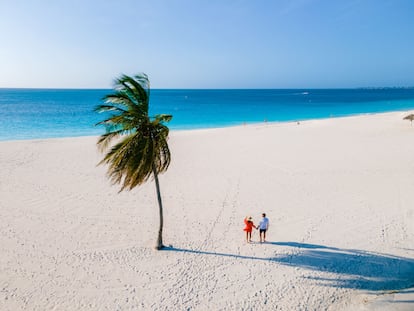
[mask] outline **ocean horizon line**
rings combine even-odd
[[[188,90],[194,91],[199,90],[203,91],[214,90],[226,90],[230,91],[235,90],[235,91],[252,90],[375,90],[408,89],[414,89],[414,86],[362,86],[358,87],[311,87],[273,88],[151,88],[151,90],[183,91]],[[0,90],[60,90],[72,90],[76,91],[87,90],[97,90],[99,91],[106,90],[110,91],[115,89],[110,87],[106,88],[102,88],[94,87],[90,88],[72,87],[0,87]]]

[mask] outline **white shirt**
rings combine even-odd
[[[269,225],[269,219],[266,217],[262,218],[262,219],[259,224],[259,228],[263,230],[267,230]]]

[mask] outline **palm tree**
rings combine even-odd
[[[159,208],[160,221],[156,249],[160,250],[164,247],[162,239],[163,221],[163,210],[158,175],[166,171],[170,163],[170,151],[167,143],[169,131],[168,127],[163,124],[172,120],[172,115],[160,114],[153,116],[149,116],[150,83],[146,74],[140,74],[133,77],[123,75],[115,80],[115,89],[112,94],[106,95],[103,99],[104,103],[95,108],[95,112],[107,112],[105,119],[96,125],[105,125],[106,133],[101,136],[97,142],[98,148],[102,151],[109,150],[99,164],[108,164],[109,166],[107,174],[113,184],[122,184],[120,191],[129,190],[147,181],[152,175],[155,183]],[[115,140],[115,144],[110,144]]]
[[[408,115],[402,119],[405,120],[410,120],[411,124],[412,127],[412,122],[414,119],[414,114],[410,114]]]

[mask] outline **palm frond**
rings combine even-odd
[[[413,121],[414,119],[414,114],[410,114],[406,116],[402,119],[406,120],[410,120]]]
[[[148,78],[146,75],[140,76],[135,76],[135,79],[126,75],[122,75],[116,82],[117,89],[123,93],[136,103],[134,104],[141,106],[146,113],[148,113],[149,94],[147,92],[146,86],[149,85]]]
[[[123,110],[135,111],[138,113],[143,115],[147,115],[148,111],[147,106],[143,105],[138,101],[137,100],[133,94],[125,93],[127,92],[117,91],[117,92],[105,96],[103,99],[107,104],[108,108],[105,109],[108,111],[111,109],[108,107],[114,107],[119,108]]]
[[[102,104],[97,106],[94,108],[94,111],[99,113],[106,112],[111,112],[115,111],[118,113],[123,113],[127,112],[127,110],[122,108],[115,105],[106,104]]]
[[[106,133],[101,136],[97,143],[99,150],[104,151],[110,148],[99,163],[108,165],[108,176],[113,184],[121,184],[121,190],[130,190],[148,180],[156,169],[156,174],[166,171],[172,159],[168,145],[169,128],[163,124],[171,120],[172,116],[168,114],[159,114],[150,118],[148,114],[149,92],[149,79],[144,73],[133,77],[123,75],[116,80],[116,92],[106,95],[103,99],[105,103],[96,107],[94,111],[108,113],[104,119],[96,124],[105,126]],[[116,140],[115,144],[111,148],[111,143]]]
[[[113,140],[118,138],[122,136],[126,132],[123,130],[120,130],[116,131],[108,132],[100,136],[97,142],[98,147],[99,151],[103,152],[103,151],[107,149],[110,144]]]
[[[131,107],[133,105],[137,105],[134,98],[130,98],[126,93],[119,91],[114,92],[116,93],[109,94],[103,97],[103,101],[111,105],[119,105],[124,107],[127,108]]]
[[[170,122],[171,121],[173,116],[169,114],[158,114],[153,117],[157,122],[158,123]]]

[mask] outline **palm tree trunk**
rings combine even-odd
[[[163,221],[163,210],[159,183],[157,171],[155,166],[153,163],[153,168],[152,166],[155,182],[156,186],[157,196],[159,208],[160,221],[158,235],[156,249],[159,250],[160,250],[165,247],[164,246],[162,241]]]

